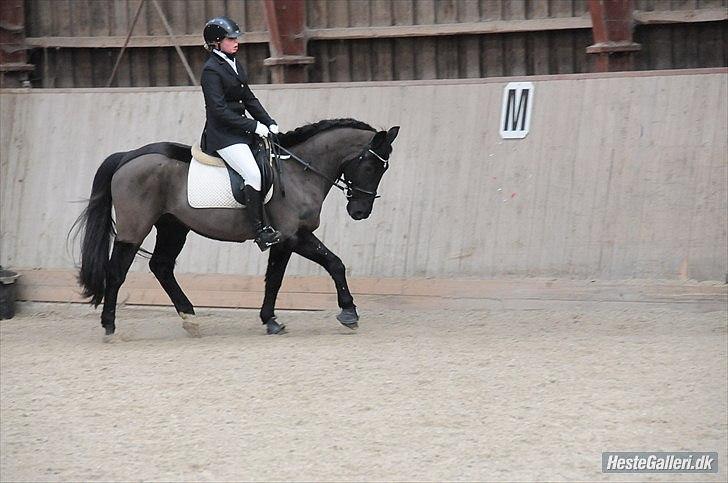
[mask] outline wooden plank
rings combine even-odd
[[[434,38],[426,38],[421,40],[416,44],[415,57],[415,75],[417,79],[433,79],[437,78],[437,45]],[[420,25],[411,27],[392,27],[405,31],[409,29],[430,29],[435,28],[434,24],[436,20],[435,3],[433,0],[425,0],[415,3],[414,15],[415,23]]]
[[[503,38],[499,35],[489,35],[482,38],[481,51],[483,70],[482,74],[486,77],[497,77],[505,75],[504,62],[504,55]]]
[[[112,6],[110,0],[97,0],[89,2],[87,5],[89,18],[89,31],[91,36],[107,36],[111,35],[111,28],[110,15],[112,10]]]
[[[554,62],[556,67],[556,71],[552,73],[565,74],[570,74],[575,72],[575,50],[573,42],[573,35],[569,32],[556,32],[558,33],[553,33],[554,37],[552,37],[553,43],[556,46],[554,50]]]
[[[726,30],[724,25],[716,24],[707,24],[700,29],[699,40],[699,58],[701,67],[721,67],[725,66],[725,60],[728,55],[726,48]]]
[[[227,9],[227,15],[236,22],[243,32],[248,32],[247,22],[248,24],[245,2],[241,1],[228,1],[226,5]]]
[[[263,0],[250,0],[245,3],[246,11],[245,15],[247,27],[251,32],[267,32],[267,25],[263,3]]]
[[[398,25],[394,26],[312,29],[308,31],[310,40],[334,40],[386,38],[429,37],[455,35],[476,35],[494,33],[524,32],[558,30],[586,29],[591,27],[591,20],[585,17],[567,18],[476,22],[430,25]],[[28,37],[27,44],[34,47],[63,48],[99,48],[122,47],[126,36],[86,37]],[[129,47],[164,47],[173,45],[166,36],[133,35],[130,40]],[[267,32],[247,32],[239,42],[243,43],[267,43],[269,38]],[[200,46],[200,35],[187,35],[177,36],[182,46]]]
[[[150,51],[150,64],[155,67],[150,69],[150,86],[167,86],[171,85],[170,79],[171,75],[170,70],[170,65],[174,63],[181,63],[180,59],[176,52],[171,49],[159,48]],[[173,58],[170,58],[170,53],[173,54]]]
[[[371,2],[368,0],[349,0],[349,26],[356,27],[366,27],[372,25],[371,18]]]
[[[114,51],[105,49],[103,50],[96,50],[90,51],[93,71],[92,80],[92,87],[100,87],[105,86],[108,79],[111,73],[114,61],[115,61]]]
[[[26,38],[27,44],[34,47],[61,48],[122,48],[126,36],[114,36],[112,37],[52,37]],[[173,47],[174,43],[167,35],[155,36],[131,36],[128,48]],[[240,43],[246,44],[267,43],[269,36],[267,32],[250,32],[243,36]],[[200,46],[202,42],[200,34],[176,36],[181,46]]]
[[[527,44],[526,35],[520,34],[504,35],[504,60],[506,63],[505,70],[508,75],[527,75]],[[504,20],[509,21],[525,19],[526,15],[526,6],[524,0],[513,0],[503,4],[503,14]],[[528,22],[544,21],[542,20],[524,20]]]
[[[393,2],[392,9],[393,25],[414,25],[414,13],[413,0],[401,0]]]
[[[391,0],[371,0],[370,11],[371,20],[370,25],[375,26],[389,26],[394,25],[393,18],[393,14],[394,2]]]
[[[572,8],[571,15],[576,16],[589,15],[589,7],[588,2],[579,0],[572,0]]]
[[[728,7],[728,2],[725,0],[698,0],[698,8],[702,9],[715,8],[724,8]]]
[[[672,27],[665,25],[656,25],[651,28],[651,38],[653,57],[654,61],[652,67],[656,69],[667,69],[673,67],[673,55],[672,50],[673,46],[672,31]]]
[[[190,19],[188,15],[190,5],[190,1],[170,0],[165,0],[164,11],[168,13],[168,18],[175,35],[181,35],[194,34],[189,30],[190,26]],[[191,82],[182,62],[176,53],[170,57],[169,76],[170,78],[169,85],[191,85]],[[193,67],[188,52],[194,48],[190,47],[186,48],[180,47],[187,58],[194,74],[199,79],[200,72]],[[199,35],[199,45],[202,45],[203,40]],[[193,21],[202,23],[203,21],[198,18]],[[244,9],[242,4],[235,2],[235,5],[239,5]]]
[[[593,39],[590,31],[579,31],[574,33],[573,37],[574,55],[574,60],[575,64],[574,71],[577,73],[591,72],[591,61],[592,63],[591,55],[586,53],[586,49],[590,44],[591,46]]]
[[[69,65],[73,65],[72,60],[72,51],[68,50],[59,50],[53,52],[54,66],[55,66],[52,83],[54,87],[62,88],[65,87],[74,87],[73,70],[68,68]]]
[[[383,279],[354,278],[349,281],[358,305],[370,308],[397,308],[439,309],[473,304],[478,301],[494,301],[500,304],[509,301],[613,302],[691,304],[715,305],[727,302],[728,296],[724,286],[702,286],[648,282],[641,285],[633,285],[601,281],[597,283],[567,280],[523,280]],[[202,307],[258,308],[262,301],[264,282],[260,277],[245,277],[183,274],[176,277],[194,305]],[[18,299],[24,301],[83,302],[72,272],[49,272],[42,270],[23,273],[18,282]],[[284,279],[277,305],[278,309],[312,310],[331,309],[336,306],[335,292],[329,277],[294,277]],[[119,300],[132,305],[152,305],[171,306],[169,299],[150,273],[130,273],[120,292]]]
[[[449,37],[435,39],[437,68],[437,78],[456,78],[460,77],[460,68],[458,38]],[[435,6],[435,22],[441,23],[452,24],[457,21],[457,10],[455,2],[451,0],[437,2]]]
[[[694,10],[698,8],[698,0],[671,0],[671,10]]]
[[[369,41],[371,46],[372,54],[372,64],[371,68],[372,76],[372,80],[380,81],[393,80],[394,78],[393,46],[394,40],[390,39],[378,39]]]
[[[527,38],[528,60],[528,75],[542,75],[551,73],[549,62],[551,53],[550,32],[542,32],[529,34]]]
[[[503,2],[508,0],[481,0],[480,6],[481,12],[481,19],[488,21],[497,21],[503,19]]]
[[[198,39],[198,46],[203,42],[202,37],[204,26],[208,18],[205,11],[205,3],[201,0],[187,0],[186,4],[187,18],[187,28],[186,33],[195,37]],[[247,33],[250,29],[246,26],[240,26],[245,29],[246,33],[240,41],[243,41],[248,36]]]
[[[368,40],[357,40],[350,43],[351,55],[351,79],[354,81],[367,81],[372,80],[373,59],[372,58],[372,43]],[[368,28],[371,24],[371,4],[369,1],[353,0],[349,0],[349,25],[353,27],[361,27]]]
[[[457,4],[457,21],[462,22],[479,22],[481,19],[480,0],[460,0]]]
[[[530,20],[497,20],[478,22],[469,22],[435,25],[431,24],[407,26],[403,25],[384,27],[373,27],[317,29],[311,29],[308,33],[310,39],[348,39],[398,37],[425,37],[449,35],[467,35],[497,33],[526,32],[549,30],[566,30],[591,28],[591,20],[587,17],[573,17],[569,18],[534,19]],[[418,3],[418,8],[421,12],[415,16],[419,19],[426,18],[424,6]]]
[[[368,81],[373,80],[372,75],[372,41],[368,40],[355,40],[350,43],[351,53],[351,81]]]
[[[149,36],[149,31],[148,27],[149,21],[149,16],[154,12],[154,8],[148,0],[142,7],[140,15],[134,28],[133,34],[138,35]],[[133,16],[137,9],[141,0],[136,1],[128,1],[130,19],[131,18],[133,21]]]
[[[728,20],[728,10],[724,8],[709,9],[662,11],[642,11],[638,10],[634,11],[633,15],[635,22],[645,25],[656,24],[679,23],[689,23],[712,22],[723,21]]]
[[[481,41],[478,37],[467,36],[458,38],[458,51],[459,69],[460,77],[471,78],[481,77],[481,68],[480,61],[481,57],[480,48]],[[480,20],[480,4],[478,0],[465,0],[457,4],[458,9],[457,16],[458,20],[462,22],[474,22]]]
[[[327,9],[327,0],[308,0],[306,3],[306,24],[307,28],[325,28],[328,26]]]
[[[53,34],[52,32],[40,32],[40,27],[39,22],[40,18],[39,5],[39,0],[25,0],[25,36],[37,36]]]
[[[61,0],[52,4],[52,10],[51,12],[53,20],[53,25],[51,34],[55,36],[74,36],[74,27],[72,26],[73,12],[70,1],[68,0]]]
[[[130,66],[130,81],[132,86],[146,87],[150,87],[150,66],[149,61],[150,49],[145,48],[142,48],[129,51],[124,55],[128,55]]]
[[[157,0],[160,7],[166,16],[173,33],[176,35],[183,35],[187,33],[187,16],[185,7],[187,2],[178,0]],[[158,35],[167,35],[167,33],[163,23],[160,18],[161,30]],[[158,12],[154,8],[152,14],[155,17],[159,17]]]
[[[215,17],[227,15],[226,8],[226,4],[225,0],[205,0],[205,17],[203,21],[203,25],[207,20]],[[253,2],[246,2],[246,7],[247,8],[251,8],[251,5],[247,5],[248,4]],[[254,8],[256,7],[252,6]]]
[[[402,39],[394,38],[392,46],[392,52],[394,67],[393,77],[397,80],[408,80],[415,79],[415,47],[413,39]],[[393,2],[392,12],[394,25],[412,25],[414,22],[414,9],[412,0],[402,0]]]
[[[342,82],[351,80],[351,67],[350,63],[351,55],[351,51],[349,43],[341,41],[328,43],[329,51],[329,76],[332,81]],[[346,1],[328,2],[327,7],[328,26],[341,26],[348,27],[349,23],[349,3]]]
[[[128,0],[117,0],[112,3],[111,15],[110,36],[123,36],[125,37],[128,32],[129,24],[130,22]]]
[[[53,17],[54,9],[55,5],[50,2],[50,0],[39,0],[35,3],[36,9],[37,21],[36,25],[39,33],[44,36],[48,35],[52,35],[54,18]]]

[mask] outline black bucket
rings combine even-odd
[[[0,320],[9,319],[13,318],[15,314],[15,303],[17,290],[15,282],[19,276],[17,273],[7,270],[0,270]]]

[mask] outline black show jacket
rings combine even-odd
[[[275,123],[262,106],[249,87],[247,74],[242,65],[235,59],[238,75],[229,64],[216,53],[212,53],[202,69],[201,84],[205,100],[206,114],[206,123],[201,139],[200,147],[207,154],[215,155],[216,151],[231,145],[241,143],[248,144],[252,143],[255,129],[257,124],[256,120],[267,126]],[[246,109],[254,119],[245,116]]]

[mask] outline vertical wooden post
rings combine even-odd
[[[587,53],[596,54],[596,72],[624,71],[634,70],[634,62],[632,53],[641,49],[640,44],[633,42],[633,0],[589,0],[589,5],[592,22],[592,30],[595,43],[586,49]]]
[[[270,47],[271,57],[265,59],[264,64],[272,68],[273,83],[298,83],[307,81],[306,65],[314,63],[314,58],[306,55],[306,49],[307,41],[305,33],[305,2],[298,0],[265,0],[265,9],[270,39]]]
[[[27,63],[27,57],[25,43],[25,27],[24,0],[1,0],[0,5],[0,87],[19,87],[27,85],[28,76],[27,72],[34,70],[34,66]]]

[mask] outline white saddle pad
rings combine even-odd
[[[244,208],[244,206],[237,202],[233,196],[229,175],[226,167],[220,167],[204,164],[200,162],[193,157],[191,161],[188,173],[188,201],[191,207],[196,208]],[[272,198],[273,190],[272,186],[266,195],[264,202],[265,204]]]

